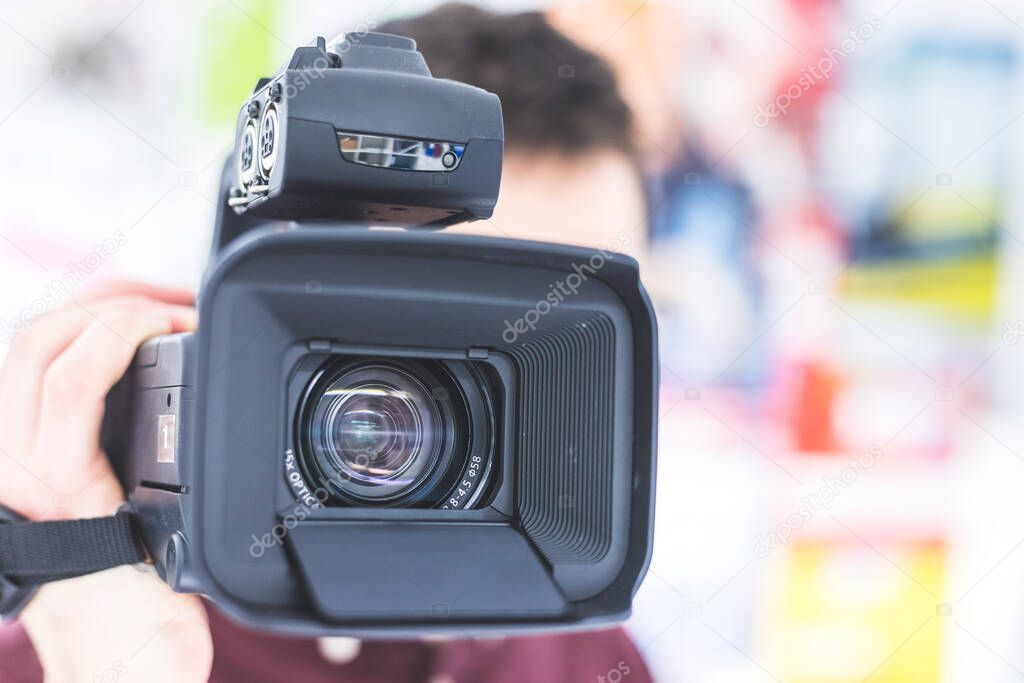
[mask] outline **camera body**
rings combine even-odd
[[[423,632],[468,633],[579,626],[624,619],[651,558],[656,442],[657,361],[655,317],[632,258],[569,246],[448,234],[427,230],[381,230],[319,221],[325,216],[396,218],[398,213],[425,227],[490,215],[500,174],[500,111],[493,96],[465,85],[431,79],[409,40],[371,35],[345,49],[301,48],[276,82],[293,83],[309,60],[325,55],[331,75],[274,102],[271,81],[257,86],[258,107],[242,106],[236,159],[225,167],[214,257],[198,295],[199,331],[155,338],[142,345],[131,368],[109,396],[101,440],[126,490],[145,547],[159,574],[174,590],[207,594],[227,614],[256,627],[299,633],[404,636]],[[429,118],[462,123],[419,128],[419,99],[386,113],[382,125],[353,124],[330,106],[357,90],[341,87],[347,70],[385,90],[404,80],[406,91],[437,109]],[[276,151],[265,177],[237,159],[249,149],[251,109],[266,111],[267,102],[277,104]],[[288,215],[302,223],[272,223]]]

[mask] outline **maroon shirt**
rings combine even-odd
[[[330,664],[319,653],[315,639],[279,636],[245,628],[232,622],[207,605],[214,642],[214,662],[210,680],[216,683],[240,683],[289,681],[347,683],[616,683],[627,679],[631,683],[650,683],[652,679],[637,649],[621,629],[546,636],[521,637],[490,640],[463,640],[435,643],[416,641],[364,641],[356,659],[346,664]],[[0,627],[0,683],[33,683],[43,680],[41,668],[24,629],[18,623]]]

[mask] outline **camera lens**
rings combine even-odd
[[[486,491],[493,458],[493,408],[487,383],[467,365],[405,359],[361,360],[337,356],[323,365],[310,379],[300,404],[296,426],[299,464],[309,486],[324,488],[332,505],[465,508],[474,506]]]
[[[399,476],[411,461],[411,455],[419,450],[420,430],[421,426],[410,411],[404,397],[397,398],[391,388],[370,387],[353,388],[349,394],[361,397],[352,401],[358,405],[351,405],[341,409],[340,417],[336,417],[337,429],[336,443],[338,455],[347,471],[366,477],[372,481],[393,479]],[[378,391],[385,393],[384,397],[376,397]]]
[[[437,462],[442,445],[441,432],[444,427],[441,414],[424,383],[405,369],[380,365],[367,365],[343,373],[327,385],[317,399],[309,423],[312,455],[327,466],[327,473],[339,488],[355,499],[370,502],[384,501],[401,495],[422,481]]]

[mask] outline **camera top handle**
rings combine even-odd
[[[236,125],[236,145],[223,170],[213,243],[214,254],[242,234],[269,221],[323,222],[439,228],[459,222],[489,218],[496,203],[501,172],[504,134],[500,103],[496,95],[466,84],[434,77],[410,38],[379,33],[351,33],[331,44],[319,37],[312,46],[298,48],[287,65],[272,77],[261,79],[240,110]]]

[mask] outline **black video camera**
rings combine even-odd
[[[109,396],[101,440],[128,494],[132,532],[162,578],[177,591],[207,594],[226,613],[254,627],[319,635],[479,631],[594,624],[625,618],[649,561],[652,541],[657,383],[655,319],[633,260],[623,255],[558,245],[455,235],[427,229],[491,216],[500,180],[503,128],[498,97],[465,84],[433,78],[413,40],[370,33],[299,49],[283,71],[260,82],[239,113],[236,149],[223,174],[212,261],[199,293],[199,332],[153,338],[140,348],[131,369]],[[550,298],[554,281],[569,283],[561,297]],[[416,229],[374,229],[375,224],[401,225]]]

